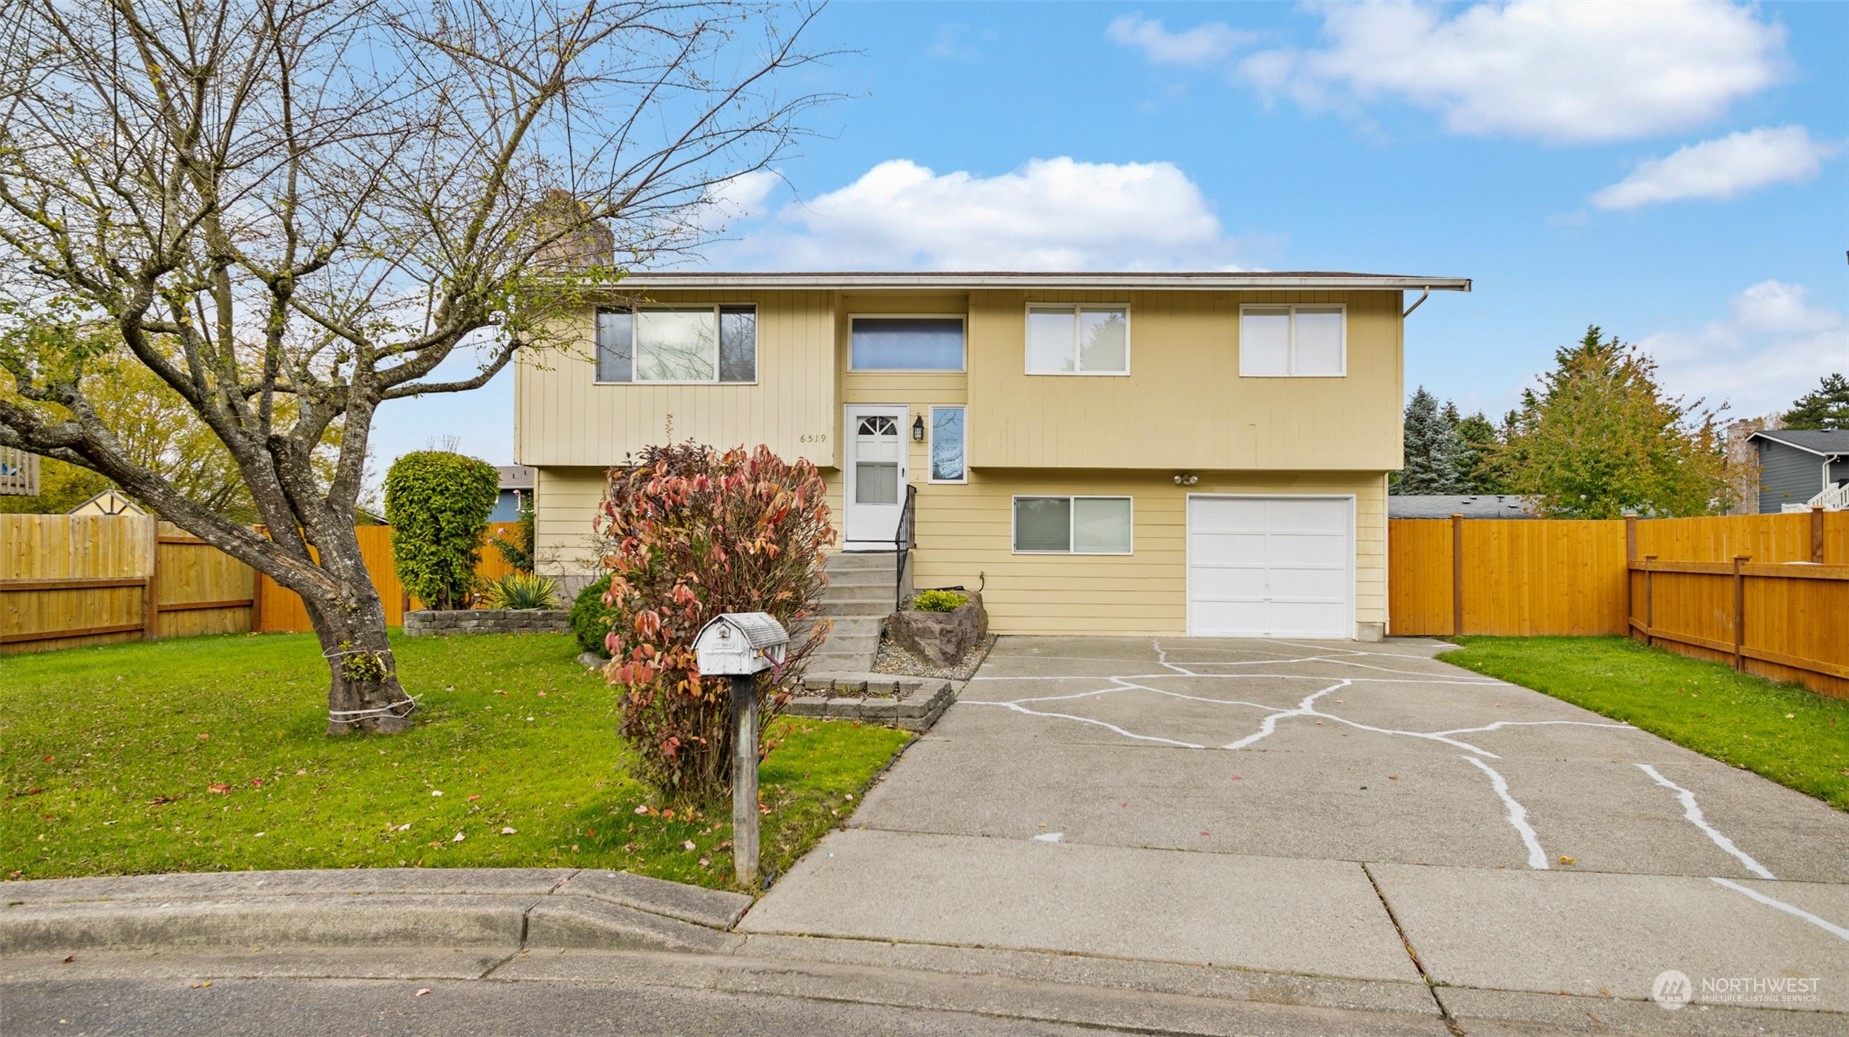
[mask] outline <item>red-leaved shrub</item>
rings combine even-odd
[[[707,801],[728,792],[731,783],[730,678],[701,678],[695,661],[694,640],[702,625],[720,613],[761,611],[771,614],[793,633],[785,662],[759,677],[759,757],[766,725],[789,702],[789,689],[826,633],[826,621],[814,621],[824,585],[822,549],[835,541],[823,480],[809,461],[785,462],[763,445],[750,452],[739,446],[722,453],[692,442],[648,448],[628,466],[612,468],[596,529],[608,546],[601,562],[612,578],[606,599],[615,621],[606,641],[612,659],[603,672],[622,689],[621,730],[641,756],[640,776],[668,795],[690,801]]]

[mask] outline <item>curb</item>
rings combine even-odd
[[[376,870],[253,872],[0,882],[0,954],[190,946],[403,946],[630,949],[712,953],[734,949],[744,939],[730,932],[753,898],[619,872],[562,869],[380,869]]]

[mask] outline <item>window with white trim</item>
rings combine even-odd
[[[1129,366],[1129,309],[1125,306],[1062,305],[1031,304],[1027,311],[1026,370],[1027,374],[1068,374],[1127,375]]]
[[[610,383],[751,383],[757,381],[756,307],[745,306],[655,307],[626,310],[599,310],[596,316],[596,381]]]
[[[1309,305],[1250,305],[1242,307],[1239,350],[1240,375],[1246,377],[1337,377],[1345,375],[1345,306],[1337,304]]]
[[[940,483],[961,483],[967,481],[966,458],[966,409],[961,406],[931,406],[930,411],[930,481]]]
[[[1132,498],[1095,496],[1015,496],[1013,500],[1013,551],[1020,553],[1132,554],[1133,522]]]

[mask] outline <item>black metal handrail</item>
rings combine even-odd
[[[903,581],[907,558],[913,543],[913,531],[912,526],[913,506],[916,495],[916,485],[907,482],[905,498],[894,534],[894,549],[897,565],[895,580],[895,611],[903,610]]]

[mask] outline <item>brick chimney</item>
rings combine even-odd
[[[561,189],[552,189],[535,208],[535,231],[542,239],[554,237],[564,231],[563,236],[541,247],[535,255],[536,262],[541,268],[557,272],[579,271],[615,265],[615,243],[613,231],[603,221],[583,222],[590,205]]]

